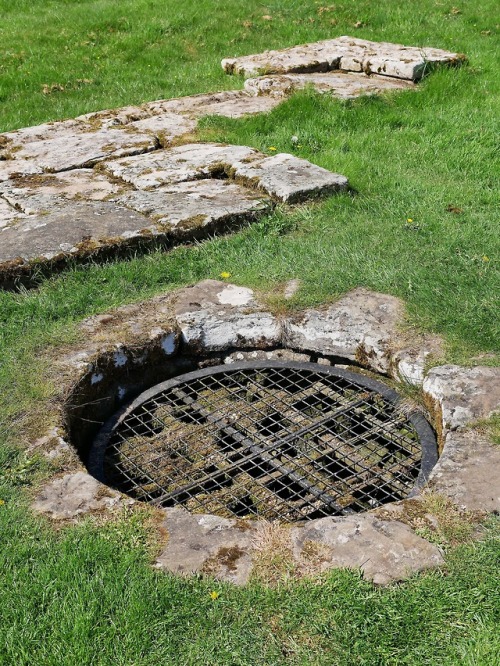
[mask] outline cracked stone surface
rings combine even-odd
[[[197,124],[196,120],[179,114],[169,113],[164,113],[128,123],[127,128],[133,128],[137,130],[149,132],[157,137],[163,147],[167,146],[174,140],[195,130]]]
[[[222,59],[222,67],[227,73],[240,74],[250,77],[267,74],[326,72],[332,70],[341,70],[394,77],[414,81],[419,80],[431,66],[457,64],[463,60],[463,56],[444,50],[425,47],[412,47],[389,43],[369,41],[345,36],[334,39],[241,57]]]
[[[202,94],[168,100],[162,100],[144,104],[142,108],[148,113],[154,115],[165,112],[184,114],[192,118],[198,118],[208,115],[217,115],[232,118],[238,118],[252,114],[269,112],[280,103],[280,100],[268,98],[257,98],[242,90],[231,90],[214,93]]]
[[[431,369],[423,382],[423,390],[439,407],[442,423],[443,434],[450,430],[455,430],[478,419],[487,418],[500,409],[500,368],[476,366],[470,369],[452,365],[446,365]]]
[[[101,201],[111,197],[123,188],[91,169],[75,169],[75,170],[54,174],[35,175],[15,178],[0,184],[0,194],[10,205],[27,214],[39,214],[48,212],[55,206],[63,204],[65,199],[84,201]]]
[[[279,322],[271,313],[263,311],[256,301],[252,290],[232,285],[228,285],[212,280],[206,280],[178,293],[174,308],[174,314],[184,342],[190,347],[196,349],[202,348],[208,351],[221,351],[230,348],[237,348],[252,346],[264,348],[279,344],[281,329]]]
[[[259,193],[253,192],[233,182],[222,180],[205,179],[179,183],[174,186],[157,187],[154,191],[132,191],[116,196],[116,201],[151,218],[156,223],[158,232],[169,230],[176,233],[187,233],[201,227],[222,228],[228,223],[252,218],[269,210],[269,201]]]
[[[26,159],[40,167],[45,171],[55,172],[92,166],[106,157],[118,157],[150,151],[158,148],[158,141],[154,135],[131,128],[109,128],[94,130],[89,126],[72,120],[39,127],[43,129],[36,133],[30,132],[28,128],[1,135],[7,140],[6,146],[0,153],[0,159],[20,161]]]
[[[182,508],[167,509],[164,526],[168,534],[167,545],[156,561],[156,566],[176,574],[208,573],[219,579],[241,585],[247,582],[252,568],[252,563],[250,554],[253,534],[252,523],[248,521],[226,519],[212,515],[192,514]]]
[[[252,220],[269,209],[269,202],[260,194],[247,190],[236,184],[225,181],[205,180],[179,184],[175,189],[161,188],[153,193],[137,192],[115,196],[112,202],[72,203],[56,207],[44,214],[31,216],[0,230],[0,282],[11,280],[29,270],[31,263],[35,262],[38,267],[55,260],[63,262],[73,256],[84,257],[91,256],[104,247],[110,249],[128,246],[133,242],[148,245],[156,241],[199,237],[210,231]]]
[[[17,221],[23,220],[26,216],[0,195],[0,233],[2,229]]]
[[[80,471],[73,474],[68,474],[61,478],[56,479],[43,488],[33,504],[34,511],[45,514],[56,520],[70,520],[87,513],[113,508],[122,502],[121,495],[96,481],[93,477],[86,473]]]
[[[457,431],[451,432],[446,436],[445,444],[442,454],[430,476],[429,483],[430,489],[447,496],[461,508],[472,511],[500,512],[500,446],[494,444],[483,434],[475,430],[469,430],[464,432]]]
[[[396,90],[415,90],[414,84],[408,81],[386,77],[337,71],[323,73],[289,74],[263,76],[246,80],[244,86],[251,95],[267,95],[280,98],[289,96],[295,91],[311,86],[319,93],[330,93],[339,99],[353,99],[363,95],[371,95]]]
[[[357,361],[379,372],[388,373],[391,366],[391,354],[398,324],[402,318],[402,303],[396,298],[359,288],[354,290],[329,307],[326,311],[312,310],[305,311],[302,315],[285,323],[284,339],[287,346],[307,351],[314,351],[324,354],[343,357],[353,361]]]
[[[417,535],[406,525],[398,521],[383,521],[369,514],[352,517],[332,518],[328,517],[312,521],[299,528],[293,528],[291,532],[294,556],[299,563],[303,562],[307,566],[308,554],[311,550],[311,544],[318,544],[327,547],[321,551],[320,571],[332,568],[361,568],[365,577],[377,584],[387,584],[391,582],[405,579],[414,572],[442,564],[443,559],[438,548]]]
[[[96,249],[123,247],[139,237],[143,248],[162,240],[191,239],[253,220],[270,210],[272,204],[269,196],[289,203],[320,194],[326,195],[348,186],[346,178],[289,155],[281,154],[269,157],[249,147],[211,144],[193,144],[100,162],[98,169],[74,169],[69,171],[18,176],[0,183],[0,283],[9,284],[18,277],[29,275],[30,265],[38,269],[43,264],[49,268],[63,267],[65,258],[96,256]]]
[[[302,363],[311,361],[311,357],[306,354],[302,354],[284,349],[280,349],[271,351],[257,350],[247,352],[243,351],[234,352],[223,358],[223,363],[228,365],[230,364],[243,362],[268,361],[279,361],[300,362]]]
[[[164,151],[158,151],[151,154],[137,156],[129,158],[109,161],[102,164],[101,168],[112,176],[132,184],[139,189],[152,189],[158,186],[209,177],[215,168],[220,167],[230,169],[241,162],[252,158],[265,157],[256,150],[245,146],[232,146],[224,144],[204,143],[200,144],[187,144]]]
[[[38,165],[33,161],[27,159],[19,160],[11,159],[9,160],[0,160],[0,183],[9,179],[21,176],[37,174],[41,174],[43,171],[42,167]]]
[[[147,218],[122,206],[107,202],[82,203],[76,202],[54,209],[44,215],[29,216],[17,224],[0,230],[0,268],[6,277],[10,270],[14,270],[14,263],[20,271],[24,262],[50,260],[60,255],[74,255],[81,252],[93,253],[101,243],[119,242],[119,238],[126,240],[149,228],[152,222]]]

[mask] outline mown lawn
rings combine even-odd
[[[17,450],[30,440],[30,419],[53,389],[44,377],[41,351],[74,338],[75,324],[90,314],[228,271],[232,281],[270,292],[279,308],[278,285],[298,277],[302,287],[289,308],[321,303],[360,285],[402,297],[407,303],[409,325],[444,336],[446,362],[498,364],[500,310],[497,122],[499,109],[498,30],[494,0],[442,2],[433,0],[369,2],[294,2],[133,0],[0,0],[0,132],[90,111],[168,97],[242,86],[241,80],[223,75],[220,58],[346,34],[364,38],[440,47],[468,54],[469,66],[432,74],[417,91],[346,103],[304,92],[267,115],[236,121],[211,117],[203,121],[198,137],[292,152],[349,177],[357,195],[336,197],[291,211],[284,208],[240,233],[193,246],[99,266],[75,267],[28,292],[0,294],[0,501],[0,664],[124,664],[136,666],[163,664],[347,664],[495,664],[499,650],[498,531],[490,524],[482,541],[448,549],[446,570],[418,576],[404,584],[379,591],[354,573],[335,572],[318,582],[284,583],[273,591],[254,585],[244,591],[218,585],[219,599],[211,601],[212,581],[180,581],[150,570],[144,529],[139,518],[125,517],[119,523],[100,527],[91,521],[55,533],[48,524],[32,517],[26,503],[32,484],[48,472]]]

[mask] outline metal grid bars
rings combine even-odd
[[[421,466],[422,449],[416,427],[398,406],[397,396],[384,385],[359,375],[312,364],[248,364],[220,367],[188,374],[160,385],[140,396],[104,429],[98,447],[101,471],[106,482],[139,499],[165,506],[183,505],[193,512],[212,513],[227,517],[255,515],[271,520],[289,522],[368,510],[381,504],[406,497],[415,485]]]

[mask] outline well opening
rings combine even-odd
[[[397,393],[381,382],[347,370],[315,363],[268,361],[233,363],[181,374],[146,391],[111,417],[95,439],[89,458],[89,469],[100,480],[138,499],[164,507],[182,506],[195,513],[210,513],[225,517],[257,517],[286,523],[362,512],[409,496],[424,483],[437,459],[437,445],[432,429],[420,412],[411,408]]]

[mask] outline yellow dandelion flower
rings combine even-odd
[[[227,279],[231,277],[231,273],[224,271],[220,273],[220,277],[224,279]]]
[[[485,254],[482,258],[483,263],[484,262],[486,262],[490,261],[489,257],[486,255]]]
[[[273,146],[271,146],[267,149],[270,151],[274,151],[273,152],[277,150],[277,148]]]
[[[211,591],[210,594],[210,598],[214,601],[218,599],[220,595],[220,593],[216,591]]]
[[[407,221],[408,225],[409,224],[413,223],[413,219],[412,218],[408,218]]]

